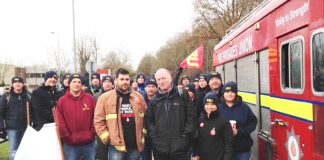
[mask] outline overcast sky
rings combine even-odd
[[[146,53],[156,51],[178,32],[190,30],[194,15],[192,0],[91,0],[75,0],[76,36],[85,35],[94,35],[97,39],[99,43],[100,53],[106,53],[111,50],[121,49],[130,52],[133,66],[137,67],[142,56]],[[61,49],[59,50],[73,57],[73,39],[72,16],[72,0],[0,0],[0,62],[8,60],[15,64],[23,65],[42,64],[51,64],[51,60],[54,50]]]

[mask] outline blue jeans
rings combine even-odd
[[[127,152],[120,152],[115,149],[115,147],[109,144],[108,145],[108,152],[109,160],[140,160],[140,154],[138,150],[136,149],[138,148],[127,148]]]
[[[20,144],[25,131],[26,130],[7,130],[7,133],[9,141],[9,160],[14,160],[15,155],[18,148]]]
[[[65,143],[63,143],[63,148],[65,160],[79,160],[82,154],[83,158],[83,160],[95,160],[96,147],[95,140],[88,144],[76,146],[72,146]]]
[[[235,152],[234,155],[234,159],[237,160],[249,160],[250,158],[251,152],[249,151],[247,152]]]

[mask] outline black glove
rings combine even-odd
[[[4,129],[3,131],[0,131],[0,138],[5,139],[7,139],[7,133]]]
[[[182,67],[179,67],[176,72],[177,73],[181,72],[183,69]]]

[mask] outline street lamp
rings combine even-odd
[[[57,53],[59,57],[60,54],[60,45],[59,38],[59,34],[55,32],[49,32],[52,34],[56,34],[57,36]]]
[[[77,73],[77,66],[76,61],[77,63],[76,58],[76,46],[75,31],[75,19],[74,4],[74,0],[72,0],[72,9],[73,23],[73,44],[74,58],[74,72]]]

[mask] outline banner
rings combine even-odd
[[[182,68],[197,69],[203,69],[204,65],[204,52],[203,45],[202,45],[198,48],[192,53],[184,60],[182,62],[180,65]]]
[[[55,123],[49,123],[44,125],[42,129],[39,131],[34,130],[32,127],[28,126],[25,132],[21,142],[15,156],[15,160],[62,160],[61,148],[60,147],[59,140],[57,136],[57,132],[56,128]]]

